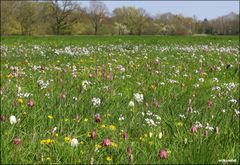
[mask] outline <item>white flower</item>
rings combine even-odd
[[[204,82],[204,78],[199,78],[200,83],[201,82]]]
[[[143,94],[135,93],[134,96],[136,101],[139,103],[143,102]]]
[[[130,107],[134,107],[134,102],[132,101],[130,101],[128,105]]]
[[[100,106],[101,102],[100,98],[95,98],[95,96],[92,100],[93,106],[98,107]]]
[[[78,145],[78,140],[75,138],[74,137],[71,141],[71,146],[73,147],[77,147]]]
[[[238,115],[240,114],[240,110],[239,112],[237,109],[234,109],[235,114]]]
[[[123,121],[125,119],[123,115],[121,114],[120,113],[119,121]]]
[[[12,125],[17,123],[17,120],[15,116],[11,115],[9,119],[11,124],[12,124]]]
[[[159,139],[161,139],[163,135],[163,133],[161,131],[159,134]]]

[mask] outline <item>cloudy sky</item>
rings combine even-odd
[[[159,13],[162,13],[171,12],[175,14],[182,14],[186,16],[191,16],[196,15],[198,19],[203,19],[205,18],[210,19],[215,18],[219,16],[225,15],[233,11],[237,13],[239,13],[239,2],[235,0],[236,1],[229,1],[231,0],[225,1],[152,1],[148,0],[142,1],[116,1],[113,0],[109,1],[103,1],[106,5],[108,8],[110,12],[115,8],[123,6],[131,6],[140,7],[146,9],[149,14],[153,16]],[[88,6],[89,5],[89,1],[81,1],[80,3],[84,6]]]

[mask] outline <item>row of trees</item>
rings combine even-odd
[[[38,1],[1,1],[1,35],[47,35],[72,34],[70,35],[90,34],[125,35],[123,34],[138,35],[146,34],[149,35],[172,35],[176,34],[180,35],[193,34],[239,34],[239,14],[233,13],[211,20],[204,19],[203,21],[199,20],[195,17],[185,17],[182,15],[177,15],[170,13],[161,14],[151,17],[143,8],[127,7],[116,8],[112,13],[109,13],[105,4],[100,1],[89,1],[90,4],[88,8],[81,7],[79,2],[68,0],[60,1],[56,0],[48,1]]]

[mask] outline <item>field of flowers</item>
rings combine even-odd
[[[238,37],[152,37],[148,36],[142,37],[66,37],[2,37],[1,44],[1,146],[1,163],[35,163],[39,164],[54,163],[120,164],[137,163],[151,164],[186,163],[218,163],[225,160],[231,160],[239,164],[239,74],[239,54]]]

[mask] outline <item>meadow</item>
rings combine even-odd
[[[1,37],[1,164],[22,164],[26,163],[43,164],[84,164],[171,164],[175,163],[188,164],[217,164],[224,160],[233,160],[236,164],[239,163],[239,100],[239,38],[235,36],[134,36],[113,37],[103,36],[73,36],[23,37],[18,36],[14,37]]]

